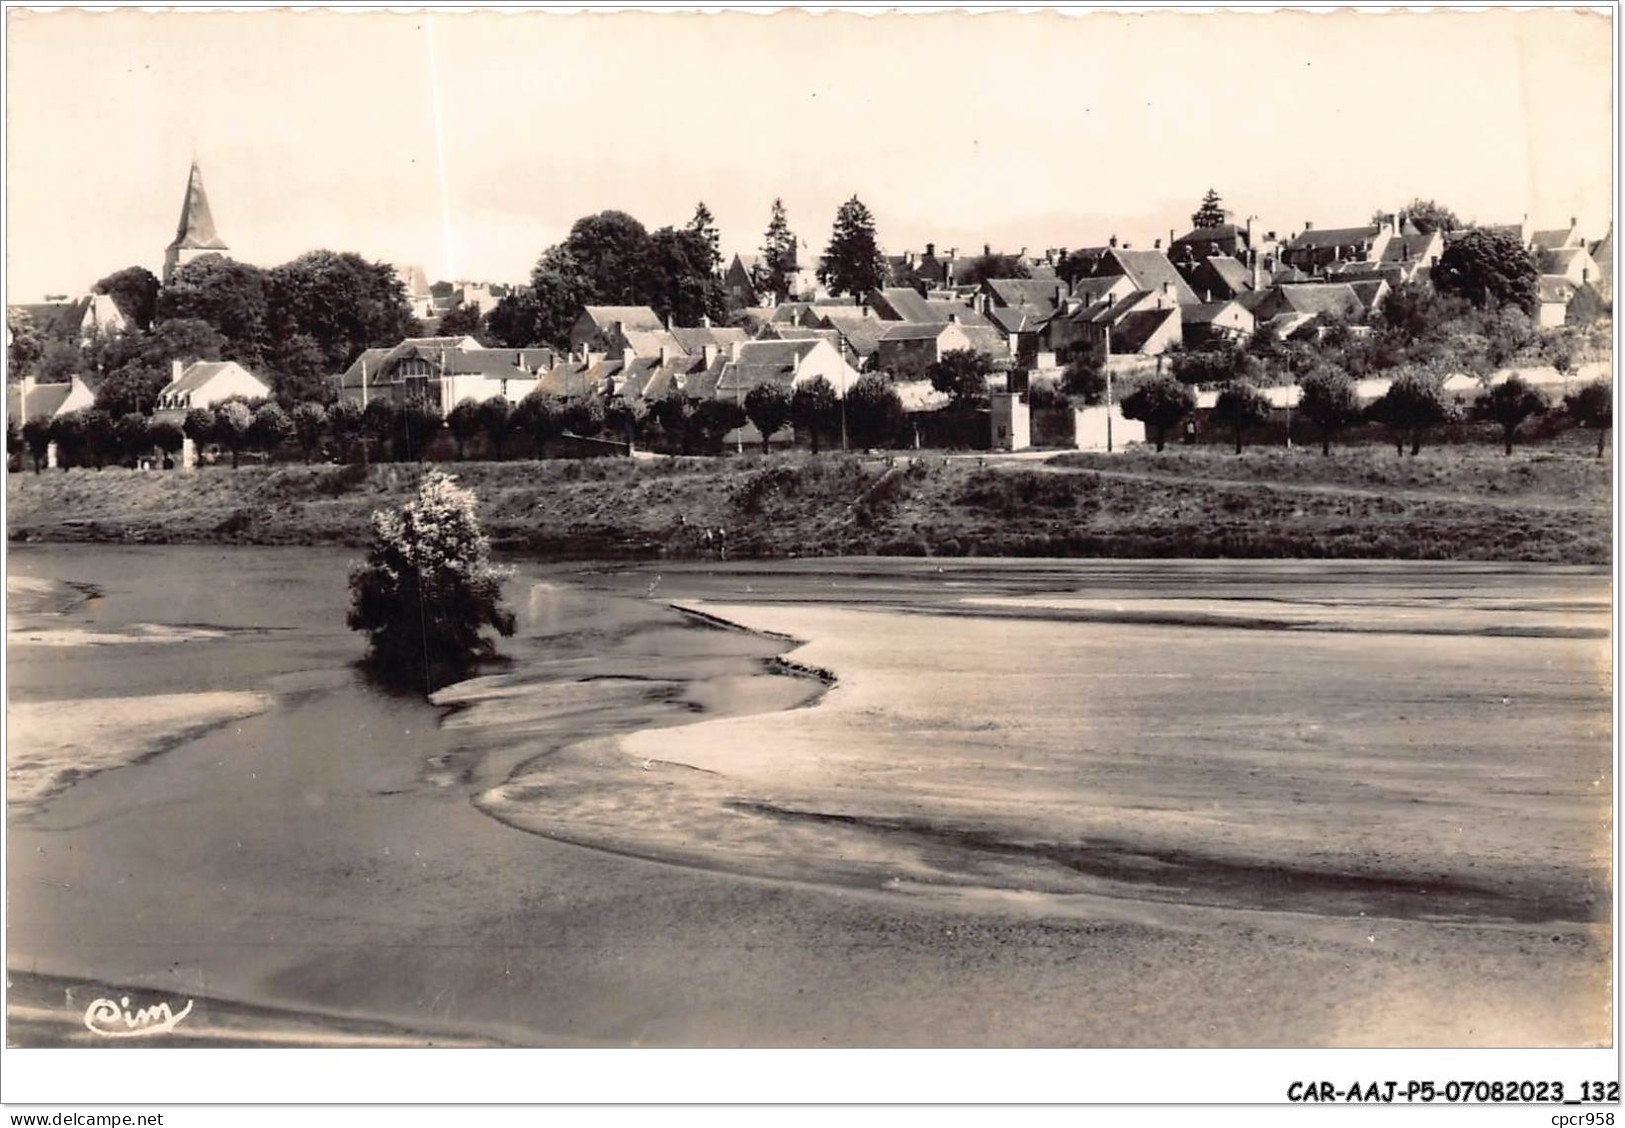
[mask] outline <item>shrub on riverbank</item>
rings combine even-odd
[[[408,685],[422,685],[427,693],[466,672],[476,661],[493,653],[494,644],[482,633],[487,626],[508,637],[514,632],[514,615],[500,605],[501,584],[506,572],[490,565],[488,541],[481,528],[475,494],[459,487],[446,475],[432,471],[424,477],[415,498],[397,509],[379,510],[372,515],[372,541],[366,561],[353,567],[350,576],[352,599],[347,625],[369,634],[369,659],[384,677]]]

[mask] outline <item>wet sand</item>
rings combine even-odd
[[[1390,821],[1394,793],[1430,785],[1418,767],[1362,765],[1384,803],[1349,803],[1327,824],[1319,875],[1268,878],[1269,866],[1300,855],[1308,821],[1276,821],[1318,801],[1331,768],[1256,789],[1269,700],[1239,712],[1166,709],[1157,738],[1198,773],[1140,772],[1150,752],[1090,759],[1094,805],[1021,796],[1020,777],[1060,770],[1042,758],[1043,712],[1007,710],[1013,740],[973,715],[974,664],[1047,624],[977,614],[860,610],[1128,584],[1138,591],[1191,581],[1175,572],[1080,572],[1076,565],[968,565],[940,575],[915,564],[673,570],[570,576],[528,567],[509,589],[523,624],[508,666],[427,703],[378,693],[351,670],[357,641],[342,630],[342,554],[219,553],[28,550],[12,563],[106,585],[109,594],[80,626],[105,630],[108,619],[267,628],[192,645],[188,663],[161,646],[79,648],[74,661],[13,662],[13,698],[45,701],[65,687],[141,692],[266,690],[275,706],[130,767],[84,779],[27,816],[9,812],[12,971],[378,1024],[403,1032],[531,1045],[1574,1045],[1606,1039],[1609,935],[1592,890],[1590,795],[1547,788],[1532,804],[1475,770],[1454,801],[1478,816],[1499,802],[1564,833],[1498,844],[1493,876],[1439,913],[1367,900],[1366,886],[1328,896],[1324,881]],[[1230,680],[1233,707],[1250,699],[1231,648],[1210,629],[1211,653],[1192,640],[1134,651],[1117,635],[1099,643],[1120,666],[1189,672],[1187,683],[1119,677],[1098,694],[1124,719]],[[874,677],[886,664],[856,655],[843,616],[867,614],[954,630],[951,648],[915,636],[912,674],[938,696],[935,723]],[[1604,672],[1554,653],[1558,683],[1496,715],[1603,717],[1604,732],[1561,736],[1608,758]],[[233,578],[237,600],[119,593],[112,581],[142,560]],[[1120,872],[1103,873],[1030,848],[1111,816]],[[649,806],[651,788],[672,808],[725,798],[730,818],[758,827],[755,856],[707,820]],[[1437,849],[1420,819],[1368,865],[1388,880]],[[557,840],[563,823],[510,826],[562,799],[592,813],[593,847]],[[1360,732],[1417,732],[1377,709],[1354,669],[1332,710],[1364,708]],[[751,626],[800,632],[806,644],[705,624],[664,604],[696,599]],[[892,755],[908,731],[956,763],[922,788],[921,754]],[[784,654],[840,677],[833,690],[777,667]],[[976,782],[1008,756],[1003,803],[987,803]],[[1251,807],[1227,812],[1196,801],[1235,783]],[[1439,687],[1478,664],[1427,652]],[[994,670],[983,693],[1018,703],[1015,671]],[[1542,579],[1593,600],[1597,578],[1553,572]],[[831,749],[796,745],[828,723],[849,734]],[[1495,571],[1451,574],[1455,586],[1498,586]],[[1462,760],[1438,756],[1432,785],[1454,781]],[[638,843],[626,827],[695,831]],[[1487,645],[1574,647],[1575,639],[1518,639]],[[964,724],[941,728],[942,702],[960,703]],[[1053,680],[1081,680],[1052,648]],[[1023,841],[1018,823],[1031,802],[1041,817]],[[1223,858],[1243,867],[1234,880],[1214,880]],[[1474,859],[1459,851],[1439,864],[1467,870]],[[1250,585],[1303,582],[1268,571]],[[1548,903],[1528,891],[1558,877]],[[1407,683],[1400,653],[1386,684]],[[1180,880],[1146,880],[1152,862]],[[1309,670],[1309,650],[1279,660]]]

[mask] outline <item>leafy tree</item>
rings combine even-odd
[[[560,413],[560,421],[566,431],[579,437],[595,437],[603,428],[605,416],[602,401],[597,397],[585,397],[568,399]]]
[[[6,447],[9,471],[11,460],[16,459],[20,468],[20,457],[26,448],[18,421],[14,418],[8,418],[6,422]]]
[[[1092,346],[1077,349],[1062,374],[1061,389],[1069,396],[1087,405],[1103,404],[1107,389],[1105,368],[1106,356],[1103,343]]]
[[[422,400],[413,398],[396,405],[393,421],[392,453],[398,462],[401,451],[416,462],[423,462],[443,422],[438,410]]]
[[[102,469],[107,459],[118,455],[118,437],[115,417],[105,409],[93,408],[83,411],[83,444],[98,471]]]
[[[713,274],[720,270],[722,262],[720,246],[720,233],[716,225],[714,217],[705,203],[700,200],[685,231],[696,237],[700,245],[706,248],[706,255],[699,265],[708,274]]]
[[[359,402],[352,399],[341,399],[333,404],[327,413],[327,424],[338,446],[341,458],[348,461],[354,448],[364,433],[364,410]]]
[[[473,336],[484,345],[485,323],[479,303],[459,302],[440,317],[437,327],[438,336]]]
[[[518,287],[498,301],[486,318],[488,332],[497,344],[511,348],[529,347],[553,339],[541,326],[542,307],[534,290],[528,287]]]
[[[1600,458],[1603,454],[1608,433],[1612,424],[1612,392],[1611,383],[1603,378],[1588,383],[1566,396],[1564,406],[1566,413],[1582,426],[1596,430],[1598,434],[1596,457]]]
[[[1196,407],[1196,396],[1190,387],[1167,375],[1157,375],[1143,382],[1122,400],[1121,411],[1126,418],[1144,422],[1149,429],[1158,452],[1164,451],[1167,432],[1192,413]]]
[[[301,402],[331,403],[337,396],[337,390],[329,376],[326,353],[311,335],[301,332],[276,340],[269,346],[267,362],[276,399],[288,411]]]
[[[1456,230],[1463,225],[1451,209],[1430,199],[1413,198],[1400,212],[1402,222],[1409,222],[1419,233],[1430,234],[1436,231],[1450,232]],[[1390,214],[1380,209],[1373,214],[1372,223],[1378,225],[1388,220]]]
[[[836,295],[864,295],[884,284],[885,269],[884,260],[877,240],[874,218],[868,209],[855,195],[838,208],[831,240],[818,268],[817,277]]]
[[[262,364],[271,336],[266,271],[217,255],[206,255],[179,267],[156,299],[156,320],[196,320],[208,323],[224,338],[220,357],[252,367]]]
[[[458,462],[465,460],[467,444],[485,431],[480,416],[480,402],[470,399],[465,399],[458,402],[448,414],[446,420],[447,426],[455,442]]]
[[[1216,228],[1224,225],[1228,218],[1222,206],[1221,198],[1215,190],[1210,188],[1205,195],[1199,208],[1191,217],[1192,227],[1199,229]]]
[[[1171,374],[1181,382],[1193,385],[1224,383],[1235,381],[1254,382],[1262,379],[1265,371],[1264,363],[1240,344],[1224,339],[1199,349],[1188,349],[1177,347],[1168,350]],[[1278,350],[1276,356],[1285,356],[1284,352]]]
[[[973,410],[987,405],[989,392],[988,379],[993,370],[992,361],[985,355],[970,349],[959,349],[946,352],[926,370],[933,389],[949,397],[950,407],[961,410]]]
[[[1428,428],[1448,420],[1451,415],[1451,407],[1443,391],[1439,377],[1413,368],[1399,370],[1393,379],[1388,391],[1370,406],[1367,413],[1370,418],[1393,429],[1398,452],[1403,456],[1406,439],[1410,440],[1412,457],[1418,455],[1423,434]]]
[[[260,406],[254,411],[250,437],[251,443],[269,457],[282,445],[296,437],[297,430],[290,416],[276,402],[269,402]]]
[[[1242,454],[1244,433],[1247,429],[1264,425],[1270,418],[1271,406],[1264,394],[1255,386],[1239,379],[1227,385],[1221,391],[1211,413],[1211,421],[1232,430],[1236,454]]]
[[[392,446],[396,431],[397,412],[393,403],[386,399],[374,398],[363,409],[361,419],[361,430],[364,454],[368,447],[378,451],[381,459],[386,446],[392,447],[388,451],[389,457],[394,457],[395,451]]]
[[[504,637],[513,635],[516,618],[501,605],[501,588],[506,572],[491,566],[488,541],[481,527],[475,495],[441,472],[426,473],[416,498],[398,509],[380,510],[373,515],[371,544],[365,561],[355,566],[350,575],[352,603],[346,620],[351,629],[368,632],[371,663],[384,677],[407,684],[421,684],[426,693],[460,675],[495,649],[483,632],[488,626]]]
[[[215,425],[215,414],[212,409],[199,407],[190,409],[183,418],[182,431],[184,436],[191,439],[197,446],[201,446],[213,440]]]
[[[153,444],[150,437],[148,419],[135,411],[119,417],[114,423],[113,446],[120,460],[132,462],[144,452],[150,450]]]
[[[651,417],[655,420],[662,432],[669,436],[677,436],[681,444],[681,451],[684,455],[691,453],[694,431],[692,421],[697,405],[673,382],[664,396],[653,401],[649,408]]]
[[[1333,367],[1323,366],[1312,371],[1300,381],[1299,411],[1317,428],[1321,436],[1323,456],[1329,456],[1331,443],[1337,434],[1360,421],[1362,411],[1354,383],[1343,371]]]
[[[1565,326],[1588,327],[1611,314],[1611,308],[1592,285],[1586,284],[1578,288],[1565,309]]]
[[[625,212],[608,210],[576,220],[564,245],[578,265],[592,302],[615,305],[647,304],[652,295],[661,288],[654,274],[651,239],[643,224]]]
[[[1484,229],[1471,229],[1461,234],[1446,249],[1431,273],[1432,284],[1442,293],[1457,295],[1482,308],[1494,305],[1514,305],[1531,316],[1535,310],[1539,272],[1533,257],[1515,235]]]
[[[233,400],[215,406],[212,438],[231,452],[233,469],[238,466],[240,452],[249,443],[254,421],[254,415],[245,403]]]
[[[180,452],[183,446],[184,436],[180,426],[169,420],[155,420],[150,422],[148,430],[148,441],[166,455],[166,466],[172,464],[173,457]]]
[[[841,406],[836,391],[826,378],[817,376],[795,388],[791,396],[790,419],[795,429],[809,436],[812,453],[816,455],[820,448],[820,436],[834,428]]]
[[[571,329],[583,307],[599,298],[580,262],[565,244],[547,249],[532,271],[530,305],[515,313],[528,312],[534,317],[535,339],[562,349],[569,346]]]
[[[45,340],[27,310],[18,310],[14,312],[8,310],[6,322],[9,333],[7,349],[7,364],[8,382],[19,382],[43,355]]]
[[[855,444],[862,448],[880,447],[891,444],[904,423],[904,411],[898,394],[886,377],[876,373],[868,373],[859,378],[848,391],[845,405],[847,425]]]
[[[90,363],[101,375],[101,384],[97,391],[97,406],[117,415],[152,409],[159,394],[172,380],[174,361],[221,360],[228,342],[211,324],[199,319],[170,319],[156,322],[149,331],[119,334],[97,344],[89,356]]]
[[[38,474],[46,461],[51,438],[51,421],[43,417],[26,420],[21,427],[21,436],[32,460],[34,472]]]
[[[679,230],[667,227],[655,232],[649,239],[653,273],[659,287],[649,295],[649,303],[657,315],[680,325],[697,325],[705,316],[718,323],[725,321],[727,314],[727,293],[711,264],[715,252],[703,235],[687,229]]]
[[[47,433],[49,441],[56,443],[64,466],[71,461],[78,461],[83,458],[88,440],[88,411],[80,410],[56,416],[49,421]]]
[[[774,198],[769,225],[764,235],[756,287],[758,293],[771,292],[780,302],[788,299],[797,265],[797,242],[788,225],[785,209],[780,198]]]
[[[504,459],[504,446],[509,435],[516,428],[531,431],[526,424],[531,421],[532,406],[521,413],[504,397],[498,396],[483,401],[477,406],[477,418],[481,429],[488,441],[492,457],[497,460]],[[541,394],[533,392],[522,401],[522,406]],[[540,457],[540,443],[537,443],[537,456]]]
[[[976,258],[955,278],[958,283],[966,285],[979,285],[987,279],[1028,279],[1032,272],[1019,256],[1005,254],[989,253]]]
[[[688,421],[694,440],[689,446],[699,445],[706,453],[715,453],[727,433],[743,426],[746,421],[745,411],[740,405],[730,400],[704,400],[695,405]]]
[[[312,401],[296,404],[288,416],[295,437],[300,447],[306,464],[310,463],[315,452],[319,447],[327,426],[327,410],[321,403]]]
[[[155,319],[160,284],[158,278],[148,269],[138,266],[131,266],[100,279],[92,288],[94,293],[108,295],[133,328],[140,330],[148,329]]]
[[[1521,376],[1515,374],[1481,393],[1472,405],[1472,418],[1480,420],[1493,421],[1502,427],[1506,455],[1511,456],[1516,429],[1528,417],[1543,414],[1549,410],[1550,404],[1545,394],[1539,389],[1523,380]]]
[[[368,261],[355,253],[313,250],[267,272],[265,281],[272,339],[284,339],[299,333],[309,337],[323,353],[325,373],[342,371],[367,347],[392,345],[417,332],[418,324],[412,315],[403,284],[391,264]]]
[[[1404,343],[1437,338],[1449,326],[1460,321],[1466,314],[1466,304],[1463,299],[1443,294],[1425,282],[1405,281],[1392,288],[1382,302],[1377,315],[1377,328],[1391,330]]]
[[[644,424],[649,417],[649,404],[639,397],[629,400],[616,395],[605,403],[605,427],[621,436],[629,446],[635,444],[642,433]]]
[[[752,388],[744,397],[744,411],[749,420],[762,436],[762,446],[764,453],[768,451],[771,437],[789,422],[791,407],[791,394],[776,383],[762,383]]]

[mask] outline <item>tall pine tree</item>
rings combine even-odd
[[[758,269],[757,290],[772,292],[781,301],[789,297],[793,277],[796,270],[796,240],[789,228],[781,198],[774,198],[770,222],[765,234],[762,249],[762,260]]]
[[[873,216],[855,195],[838,209],[830,244],[820,262],[817,274],[820,281],[826,284],[834,295],[863,295],[880,286],[884,277],[882,256],[877,241]]]
[[[1199,209],[1191,218],[1193,227],[1199,229],[1220,227],[1225,224],[1227,212],[1221,207],[1221,199],[1217,192],[1210,188],[1205,195]]]
[[[703,265],[707,272],[716,272],[721,267],[720,234],[713,215],[704,202],[700,201],[697,205],[693,216],[688,225],[687,231],[698,237],[709,250],[709,258]]]

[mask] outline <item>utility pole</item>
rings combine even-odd
[[[1104,352],[1103,367],[1105,371],[1106,383],[1106,445],[1107,453],[1113,453],[1113,439],[1112,416],[1114,387],[1112,370],[1110,368],[1110,328],[1109,324],[1105,327],[1104,342]]]

